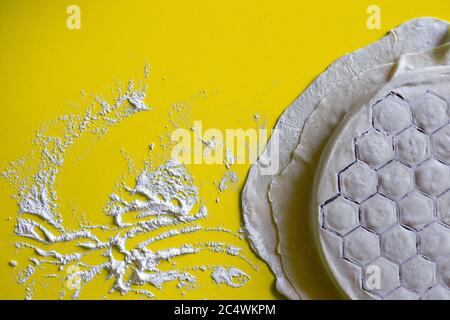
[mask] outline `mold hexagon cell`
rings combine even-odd
[[[436,132],[432,135],[431,140],[434,155],[439,159],[449,164],[450,164],[450,125],[448,125]]]
[[[447,288],[450,288],[450,258],[449,258],[439,264],[439,275],[440,279]]]
[[[367,164],[371,167],[375,169],[380,167],[385,164],[393,158],[393,152],[391,144],[389,138],[382,134],[376,131],[372,131],[367,133],[359,138],[356,143],[357,151],[357,157],[362,161]]]
[[[331,202],[323,206],[324,222],[324,226],[325,228],[336,232],[342,236],[354,229],[359,225],[358,216],[358,206],[354,203],[341,197],[338,197]]]
[[[401,275],[402,281],[405,287],[416,292],[420,294],[424,293],[436,284],[436,272],[434,263],[419,256],[418,256],[408,261],[401,266]]]
[[[437,261],[446,256],[450,253],[450,229],[449,229],[435,222],[430,225],[424,228],[419,234],[419,251],[425,256],[429,258],[434,261]]]
[[[445,165],[438,161],[434,159],[430,159],[418,167],[415,172],[415,177],[417,189],[432,196],[436,196],[444,192],[449,186],[450,179],[450,175],[449,168]]]
[[[445,101],[435,95],[431,93],[427,93],[426,96],[415,103],[412,106],[413,121],[415,125],[429,133],[430,133],[442,126],[448,121],[447,112],[447,105]]]
[[[395,264],[389,261],[382,257],[380,257],[372,262],[364,268],[364,281],[363,283],[365,290],[376,293],[383,296],[399,286],[400,282],[399,277],[399,267]],[[378,273],[379,278],[379,282],[376,281],[375,273]]]
[[[409,126],[411,121],[411,117],[409,107],[406,102],[397,96],[393,95],[389,95],[384,99],[379,102],[373,106],[373,123],[376,128],[387,133],[392,135],[396,134]]]
[[[385,297],[385,300],[417,300],[421,297],[420,296],[402,287],[398,288]]]
[[[429,291],[422,296],[422,299],[425,300],[450,300],[450,291],[447,289],[439,285],[438,285],[429,290]]]
[[[413,192],[406,197],[401,200],[399,204],[400,218],[400,222],[405,225],[413,228],[419,230],[428,224],[432,222],[433,218],[433,203],[431,199],[418,192]]]
[[[417,254],[416,245],[416,237],[415,233],[400,226],[395,226],[386,233],[382,235],[382,239],[381,243],[382,247],[382,255],[394,262],[402,263],[413,256]]]
[[[428,137],[414,128],[409,128],[403,132],[398,135],[395,139],[395,148],[398,159],[410,165],[416,165],[422,162],[429,156]]]
[[[344,238],[344,256],[362,265],[374,259],[379,256],[380,252],[379,247],[379,240],[377,235],[364,229],[360,227],[349,234]]]
[[[340,183],[341,191],[344,196],[348,197],[357,202],[360,202],[366,199],[377,191],[377,177],[375,172],[371,168],[364,164],[357,161],[344,171],[340,173]]]
[[[409,168],[397,161],[392,161],[384,167],[378,171],[378,175],[380,187],[380,192],[385,195],[395,200],[400,199],[413,189],[413,171]]]
[[[387,198],[377,194],[366,201],[360,205],[361,215],[361,223],[366,227],[379,233],[382,233],[397,222],[396,206],[395,202],[392,201]]]
[[[450,226],[450,190],[438,198],[437,203],[437,211],[438,217],[441,221],[449,226]]]

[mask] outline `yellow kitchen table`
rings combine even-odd
[[[182,128],[195,132],[195,124],[201,123],[201,130],[216,129],[224,133],[230,128],[247,130],[273,127],[282,111],[334,60],[381,38],[387,31],[412,18],[430,16],[450,20],[449,0],[409,1],[404,0],[282,1],[198,1],[79,0],[71,1],[2,0],[0,4],[0,170],[6,173],[12,161],[30,156],[38,130],[45,124],[46,135],[51,136],[61,129],[51,123],[65,115],[82,115],[97,101],[114,101],[117,88],[127,88],[128,81],[147,86],[145,101],[150,110],[136,113],[114,125],[99,139],[82,139],[68,149],[55,183],[58,194],[58,208],[68,228],[75,228],[81,220],[97,225],[110,225],[113,219],[105,213],[105,205],[126,172],[136,173],[145,161],[151,161],[154,168],[170,158],[170,148],[165,144],[174,130]],[[203,230],[155,241],[152,250],[179,246],[184,243],[228,243],[228,250],[239,247],[239,255],[215,253],[214,246],[195,255],[185,255],[161,263],[161,270],[191,270],[197,278],[196,284],[168,281],[161,286],[146,285],[157,299],[284,299],[274,288],[274,277],[265,263],[253,252],[241,233],[240,193],[251,163],[232,164],[233,177],[227,164],[192,163],[187,166],[195,181],[201,205],[208,209],[208,217],[201,222]],[[31,290],[33,299],[70,299],[74,291],[67,282],[69,267],[46,273],[42,265],[35,266],[39,271],[28,280],[26,285],[18,283],[30,259],[36,256],[30,248],[17,248],[15,242],[33,243],[15,236],[19,205],[13,196],[15,190],[6,179],[0,179],[0,186],[0,274],[2,299],[24,299]],[[109,293],[114,283],[103,270],[80,291],[79,299],[140,299],[149,297],[138,290],[121,295],[119,290]],[[211,273],[200,270],[203,265],[236,266],[249,277],[239,289],[211,279]],[[64,243],[55,243],[46,248],[70,254],[81,251]],[[379,26],[370,22],[372,5],[380,9]],[[100,265],[105,257],[98,255],[90,259],[89,264]],[[323,298],[336,298],[333,293],[326,291],[319,295]],[[125,176],[127,184],[133,186],[135,175]],[[230,180],[225,189],[221,183],[224,177]],[[122,252],[114,252],[117,262]],[[206,150],[210,141],[202,141]]]

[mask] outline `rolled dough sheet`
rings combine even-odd
[[[402,66],[395,64],[402,55],[426,51],[442,44],[446,41],[448,23],[431,18],[423,18],[410,21],[393,30],[383,39],[336,61],[306,89],[304,93],[282,114],[275,128],[280,132],[277,141],[271,138],[261,158],[268,158],[279,145],[279,167],[273,175],[260,174],[265,170],[264,162],[259,161],[251,168],[242,196],[242,205],[245,225],[252,247],[269,265],[277,278],[276,285],[278,291],[292,299],[322,297],[336,297],[337,293],[325,276],[313,280],[310,275],[320,273],[321,265],[311,242],[309,225],[306,211],[302,212],[289,199],[297,199],[297,204],[307,208],[307,197],[310,193],[311,185],[303,182],[312,180],[314,169],[307,166],[314,166],[314,162],[333,130],[322,130],[323,122],[337,124],[353,103],[358,105],[358,96],[363,100],[382,86],[395,73],[402,72]],[[316,122],[317,129],[310,132],[320,133],[314,140],[302,139],[306,144],[299,143],[307,118],[321,105],[336,107],[336,112],[316,117],[320,121],[308,121],[313,129]],[[296,162],[291,167],[298,166],[290,173],[286,167],[292,160]],[[309,177],[299,177],[305,167]],[[321,296],[319,292],[329,292],[328,296]],[[339,94],[343,88],[347,91],[346,95]],[[312,149],[305,153],[308,143]],[[293,222],[292,228],[284,228]],[[282,263],[280,252],[285,256]],[[302,193],[301,186],[308,190]],[[292,153],[298,144],[297,152]],[[340,97],[340,102],[334,99]]]
[[[447,225],[448,199],[450,192],[450,159],[448,103],[450,99],[450,67],[430,67],[402,73],[388,83],[368,102],[351,111],[339,126],[322,155],[317,174],[312,206],[319,243],[332,275],[350,299],[450,299],[450,270],[444,267],[450,263],[450,229]],[[379,284],[369,280],[374,266],[379,267]],[[437,204],[442,204],[436,215],[433,208]]]
[[[364,77],[358,77],[356,81],[345,87],[343,91],[338,90],[325,98],[320,102],[305,123],[299,144],[293,155],[293,160],[281,174],[273,180],[270,186],[269,195],[275,220],[279,231],[279,252],[281,253],[284,270],[298,291],[306,297],[322,297],[323,288],[327,288],[326,292],[333,293],[337,298],[338,294],[327,277],[316,248],[312,243],[313,236],[311,227],[311,217],[308,212],[313,180],[322,150],[347,112],[367,101],[374,95],[374,91],[390,80],[387,76],[393,68],[397,70],[397,74],[401,74],[397,64],[383,66],[370,71],[369,81],[365,82]],[[438,60],[442,63],[440,52],[445,58],[448,44],[421,55],[430,57],[440,56]],[[360,87],[365,87],[368,91],[360,91]],[[377,73],[381,76],[386,78],[376,78]],[[412,56],[411,61],[415,60],[416,56]],[[342,92],[347,93],[343,97]],[[410,61],[407,65],[412,66]],[[336,120],[335,116],[340,116]]]

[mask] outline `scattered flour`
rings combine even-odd
[[[9,266],[14,268],[18,265],[17,261],[13,260],[10,260],[8,264],[9,264]]]
[[[235,183],[238,181],[238,177],[236,173],[230,170],[227,170],[227,171],[222,178],[218,186],[219,191],[221,192],[225,191],[228,187],[230,183]]]
[[[245,285],[249,279],[249,276],[240,270],[236,268],[232,267],[228,268],[224,267],[218,267],[214,269],[211,275],[214,281],[218,284],[225,284],[231,287],[237,288],[241,287]]]
[[[228,150],[226,150],[224,163],[227,169],[231,169],[230,168],[235,162],[235,158],[233,154],[233,153]]]
[[[17,250],[29,252],[29,264],[17,274],[17,282],[25,286],[26,299],[31,299],[36,289],[35,280],[39,272],[41,279],[62,278],[63,285],[57,293],[60,299],[66,297],[67,292],[72,292],[72,298],[78,298],[83,287],[101,274],[114,282],[109,293],[117,292],[121,294],[134,293],[152,299],[158,295],[150,288],[161,289],[165,283],[175,281],[178,288],[194,287],[197,280],[194,271],[210,271],[213,281],[237,288],[242,287],[251,277],[235,267],[205,266],[177,269],[173,260],[180,256],[193,255],[206,251],[241,258],[252,268],[257,270],[242,253],[241,249],[226,243],[215,242],[195,243],[182,243],[177,247],[154,250],[152,244],[161,240],[198,232],[225,232],[237,237],[234,233],[222,227],[212,228],[203,227],[200,222],[208,217],[208,209],[201,202],[193,176],[189,174],[185,166],[175,161],[170,160],[155,168],[148,164],[137,174],[135,186],[130,188],[117,183],[116,187],[105,207],[105,213],[113,218],[110,225],[93,225],[83,217],[79,217],[80,227],[74,230],[65,226],[57,195],[56,179],[64,163],[66,150],[82,137],[88,135],[100,138],[106,134],[109,128],[136,113],[149,111],[150,107],[144,102],[148,88],[140,82],[138,88],[134,82],[130,81],[126,90],[117,89],[117,98],[111,103],[97,96],[83,116],[65,115],[39,130],[33,142],[34,147],[30,155],[13,162],[1,175],[14,186],[19,209],[15,231],[19,239],[15,244]],[[57,243],[71,244],[73,248],[69,253],[59,251],[52,245]],[[61,135],[52,135],[48,133],[53,126],[63,127]],[[237,182],[237,175],[229,171],[226,175],[227,181]],[[97,264],[87,263],[94,257],[100,257],[103,262]],[[127,155],[123,153],[129,164],[129,171],[136,170]],[[170,262],[173,269],[161,268],[162,262]],[[143,75],[148,79],[150,68],[147,64]],[[182,109],[176,105],[173,111],[181,114]],[[13,267],[19,265],[12,259],[9,264]],[[148,149],[153,150],[155,145],[151,143]],[[136,197],[134,201],[126,201],[130,197]],[[58,268],[56,274],[52,267]]]
[[[233,154],[230,150],[225,150],[225,157],[223,161],[224,164],[226,168],[225,174],[223,176],[217,186],[219,191],[222,192],[226,190],[230,184],[238,182],[238,177],[236,173],[231,169],[232,167],[235,163],[235,158]]]

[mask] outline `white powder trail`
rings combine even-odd
[[[241,287],[245,285],[249,279],[249,276],[242,271],[236,268],[232,267],[228,268],[224,267],[216,267],[212,273],[211,276],[217,284],[225,284],[231,287],[237,288]]]
[[[36,289],[35,279],[38,275],[53,266],[62,274],[65,284],[58,293],[60,298],[66,297],[67,291],[72,291],[72,298],[78,298],[84,286],[104,272],[113,283],[110,292],[117,292],[121,294],[136,293],[148,298],[154,298],[158,296],[147,285],[160,290],[167,282],[177,282],[177,287],[182,288],[188,283],[195,287],[197,277],[192,273],[199,269],[191,268],[191,273],[185,269],[162,270],[160,264],[187,255],[195,255],[203,251],[226,255],[243,259],[251,268],[256,269],[242,253],[242,248],[222,242],[188,243],[181,241],[179,246],[152,251],[152,244],[171,238],[178,237],[183,240],[184,235],[201,232],[226,233],[239,239],[236,234],[222,227],[204,227],[200,222],[208,218],[208,209],[200,201],[198,190],[186,167],[178,162],[170,160],[155,168],[147,165],[137,176],[135,186],[131,188],[125,187],[112,193],[105,206],[105,214],[112,216],[112,223],[107,225],[94,225],[83,218],[78,228],[73,230],[65,226],[56,189],[57,176],[64,164],[66,150],[88,134],[101,139],[111,127],[136,113],[151,110],[145,102],[147,87],[141,84],[138,89],[133,81],[129,81],[126,90],[117,89],[119,94],[112,104],[97,96],[94,103],[86,111],[83,116],[71,115],[62,116],[37,132],[30,155],[13,162],[1,175],[14,186],[16,199],[19,207],[15,233],[21,240],[14,243],[17,249],[29,255],[29,264],[18,274],[17,281],[25,286],[26,299],[31,299]],[[251,277],[234,267],[211,266],[203,270],[210,270],[213,281],[237,288],[243,286]],[[71,244],[70,252],[59,252],[52,244]],[[63,127],[61,135],[48,134],[54,125]],[[40,279],[57,278],[57,272],[43,274]],[[94,265],[85,261],[93,257],[103,262]],[[127,201],[120,193],[125,193],[127,197],[140,196],[137,200]],[[147,65],[144,72],[147,79],[151,68]],[[229,175],[230,182],[236,181],[237,177]]]

